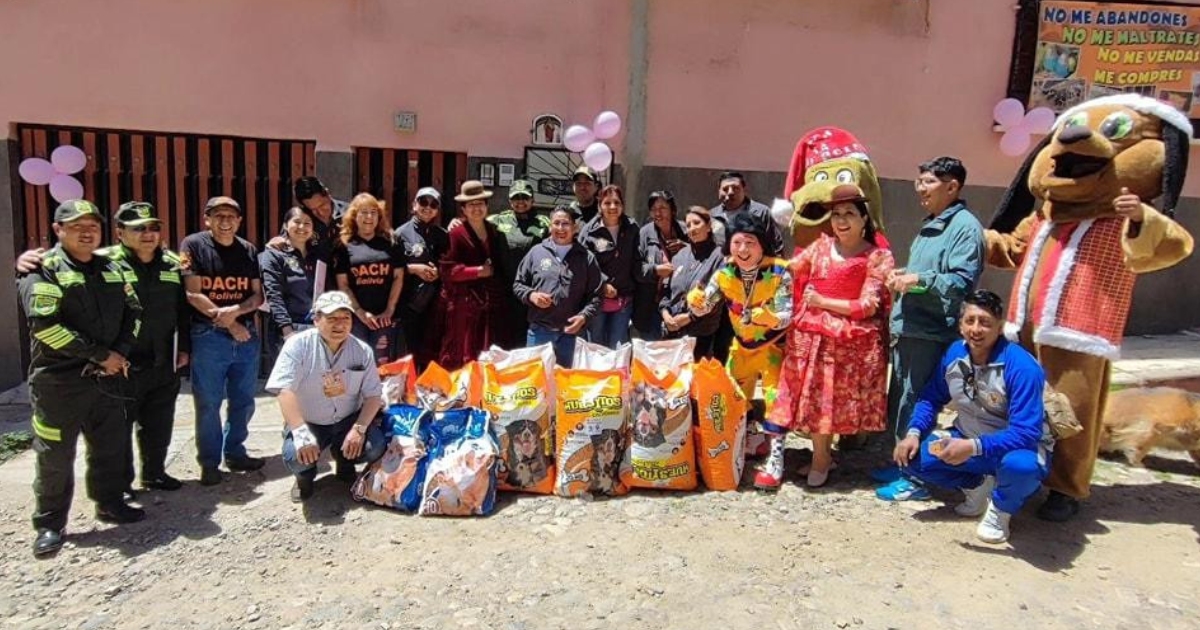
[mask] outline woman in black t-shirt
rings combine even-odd
[[[403,353],[405,344],[398,320],[394,319],[403,284],[405,262],[402,247],[396,243],[384,205],[370,194],[361,193],[351,201],[342,220],[340,241],[334,255],[334,266],[339,289],[348,294],[354,306],[356,317],[353,334],[371,345],[380,364],[393,360]]]

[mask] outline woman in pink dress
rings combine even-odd
[[[895,265],[890,251],[877,246],[864,195],[858,187],[849,184],[837,187],[828,205],[834,236],[823,235],[791,261],[797,312],[789,333],[780,379],[779,394],[768,419],[773,423],[810,434],[814,447],[812,463],[800,474],[806,474],[809,488],[824,485],[834,464],[831,450],[832,436],[882,431],[886,424],[886,319],[890,297],[883,282]]]

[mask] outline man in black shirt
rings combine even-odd
[[[296,202],[313,220],[313,240],[312,244],[318,260],[332,266],[332,253],[338,238],[342,218],[348,206],[347,202],[333,199],[328,190],[320,180],[314,176],[305,176],[296,180],[293,187]],[[336,286],[331,269],[326,276],[326,290],[334,290]]]
[[[234,471],[259,470],[264,460],[247,455],[244,443],[248,435],[248,424],[253,413],[259,361],[259,339],[252,317],[262,301],[260,273],[255,247],[236,235],[243,217],[238,202],[228,197],[213,197],[206,205],[206,224],[210,230],[189,235],[181,244],[187,299],[193,308],[191,325],[193,394],[196,419],[196,440],[202,485],[216,485],[223,479],[218,468],[223,456],[227,467]],[[228,393],[229,400],[226,423],[223,430],[219,410]]]
[[[61,549],[74,487],[74,467],[77,438],[82,433],[88,445],[87,492],[96,503],[98,520],[122,523],[142,520],[144,512],[123,502],[126,431],[122,406],[127,394],[128,358],[135,344],[141,307],[132,286],[136,280],[132,271],[122,263],[94,254],[101,241],[101,217],[95,205],[85,200],[66,201],[55,210],[53,227],[59,243],[42,257],[41,267],[20,280],[19,293],[31,334],[30,391],[33,413],[31,421],[37,458],[34,490],[36,505],[33,523],[38,532],[32,550],[37,557],[52,554]]]
[[[580,226],[588,224],[599,212],[599,201],[597,197],[599,179],[596,173],[585,165],[577,168],[572,177],[575,199],[570,206],[572,213]]]

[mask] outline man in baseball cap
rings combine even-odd
[[[585,224],[589,223],[599,212],[597,196],[599,179],[595,171],[585,165],[581,165],[572,175],[573,189],[575,198],[570,207],[577,220]]]

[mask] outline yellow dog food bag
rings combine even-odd
[[[483,409],[492,414],[492,425],[498,436],[500,448],[500,460],[498,470],[498,488],[502,490],[550,494],[554,491],[555,473],[549,388],[544,362],[539,356],[525,362],[502,368],[490,363],[484,365]]]
[[[693,490],[697,487],[696,456],[693,444],[690,392],[693,366],[689,363],[670,365],[660,364],[656,370],[651,364],[635,358],[632,366],[631,423],[631,435],[626,452],[627,465],[623,466],[621,472],[623,482],[630,487],[681,490]]]
[[[737,489],[742,475],[744,459],[747,402],[740,389],[722,365],[714,359],[705,359],[695,366],[692,394],[696,405],[698,423],[696,429],[696,455],[700,473],[706,487],[712,490],[723,491]]]
[[[557,472],[554,490],[555,494],[568,497],[580,496],[586,493],[613,496],[626,494],[629,488],[621,481],[620,468],[628,434],[627,409],[623,395],[624,380],[618,371],[607,371],[558,369],[556,373],[557,394],[555,426],[556,432]]]

